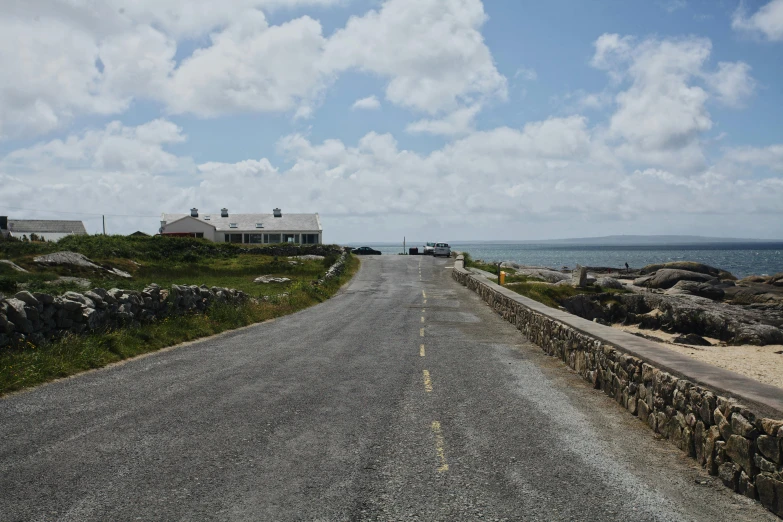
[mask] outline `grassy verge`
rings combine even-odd
[[[307,281],[299,280],[289,284],[286,289],[288,296],[267,302],[249,303],[239,307],[215,305],[204,314],[192,314],[168,318],[153,324],[135,328],[125,328],[82,336],[68,336],[56,341],[37,347],[30,345],[21,349],[7,349],[0,352],[0,395],[15,391],[150,352],[166,347],[296,312],[330,298],[357,272],[360,262],[355,256],[350,256],[345,273],[316,288]],[[220,286],[231,286],[227,281],[221,279]]]
[[[507,285],[506,288],[526,297],[530,298],[555,309],[561,305],[568,298],[583,294],[608,294],[627,293],[627,290],[611,289],[605,289],[595,285],[579,288],[568,285],[559,285],[543,284],[539,282],[520,282],[522,283],[511,285]]]
[[[627,290],[613,289],[606,289],[596,285],[591,285],[581,288],[565,285],[557,285],[547,284],[543,279],[522,274],[508,274],[505,280],[508,289],[553,308],[558,308],[566,299],[583,294],[608,294],[627,293]],[[492,273],[497,273],[497,266],[490,263],[472,259],[468,253],[464,253],[466,267],[474,267]],[[492,280],[497,283],[497,277]]]

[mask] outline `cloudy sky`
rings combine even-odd
[[[87,0],[0,0],[0,213],[19,218],[84,219],[90,233],[100,230],[100,214],[107,214],[108,232],[156,231],[161,212],[216,211],[225,206],[233,212],[319,212],[329,242],[394,241],[404,236],[421,240],[533,239],[625,234],[689,234],[783,239],[783,0],[517,0]]]

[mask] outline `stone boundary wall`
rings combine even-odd
[[[114,288],[109,290],[98,288],[83,293],[67,292],[60,296],[24,291],[17,293],[14,297],[0,299],[0,348],[8,346],[22,346],[29,341],[35,345],[67,333],[79,334],[112,328],[149,323],[167,316],[191,312],[202,312],[215,303],[242,304],[250,298],[240,290],[218,287],[175,285],[169,290],[161,289],[157,284],[150,284],[141,292]],[[336,262],[331,265],[323,277],[311,284],[320,285],[344,272],[349,251],[344,249]],[[333,249],[325,252],[333,253]]]
[[[163,317],[190,312],[202,312],[214,303],[240,304],[247,300],[247,296],[243,291],[217,287],[173,285],[170,292],[152,283],[141,292],[114,288],[109,290],[98,288],[83,293],[67,292],[60,296],[24,291],[18,293],[13,297],[0,300],[0,348],[7,346],[23,346],[27,341],[37,344],[68,332],[77,334],[111,328],[149,323]]]
[[[504,318],[550,355],[560,359],[583,378],[605,393],[651,428],[698,462],[712,475],[719,476],[726,486],[747,497],[759,500],[768,510],[783,518],[783,419],[783,413],[773,409],[774,418],[764,417],[760,412],[769,413],[769,409],[744,406],[735,397],[727,398],[717,391],[660,369],[654,364],[626,352],[618,343],[612,344],[572,326],[532,306],[524,305],[528,298],[512,296],[498,285],[473,275],[465,270],[462,256],[458,256],[452,271],[453,278],[475,292]]]

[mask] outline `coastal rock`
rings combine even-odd
[[[686,280],[680,280],[672,287],[666,290],[665,294],[670,295],[694,295],[714,300],[719,300],[723,298],[725,294],[723,289],[713,285],[712,284]]]
[[[713,346],[710,342],[698,335],[690,333],[690,334],[683,335],[673,338],[672,341],[677,344],[682,344],[696,346]]]
[[[0,263],[9,266],[12,270],[23,273],[28,273],[28,271],[9,260],[0,260]]]
[[[587,268],[577,265],[576,269],[572,272],[572,282],[573,286],[578,287],[583,287],[587,285]]]
[[[651,288],[658,288],[667,289],[673,287],[680,281],[710,282],[715,280],[715,276],[685,270],[664,268],[659,270],[651,277],[640,282],[641,277],[633,282],[638,286],[645,286]]]
[[[570,312],[590,320],[600,317],[613,323],[620,323],[654,329],[660,328],[669,333],[691,334],[718,339],[732,345],[752,344],[756,345],[783,344],[783,311],[774,308],[767,309],[729,304],[691,295],[672,295],[646,292],[634,294],[585,294],[564,300],[563,307]]]
[[[253,282],[262,284],[277,283],[285,283],[290,281],[290,279],[284,277],[262,276],[258,276]]]
[[[714,278],[736,280],[735,276],[728,272],[705,264],[689,261],[679,261],[675,262],[669,262],[661,264],[655,264],[647,265],[638,271],[643,275],[652,274],[662,269],[675,269],[699,273],[712,276]]]
[[[68,251],[62,251],[33,258],[35,263],[44,266],[61,266],[95,270],[124,278],[132,278],[131,274],[116,268],[110,267],[105,267],[98,265],[82,254]]]
[[[602,277],[596,280],[596,284],[602,288],[615,289],[623,289],[624,285],[616,279],[611,277]]]
[[[521,268],[517,270],[517,275],[524,275],[529,277],[533,277],[541,279],[550,283],[557,283],[561,281],[570,281],[571,277],[570,274],[566,274],[561,272],[544,268]]]

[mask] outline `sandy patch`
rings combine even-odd
[[[720,346],[718,339],[704,338],[715,345],[710,347],[671,344],[671,340],[679,334],[670,334],[660,330],[646,330],[633,326],[612,325],[613,327],[630,333],[636,332],[660,338],[669,342],[657,343],[664,348],[675,351],[702,361],[746,376],[763,383],[778,387],[783,389],[783,352],[783,345],[755,346],[751,345],[733,346]]]

